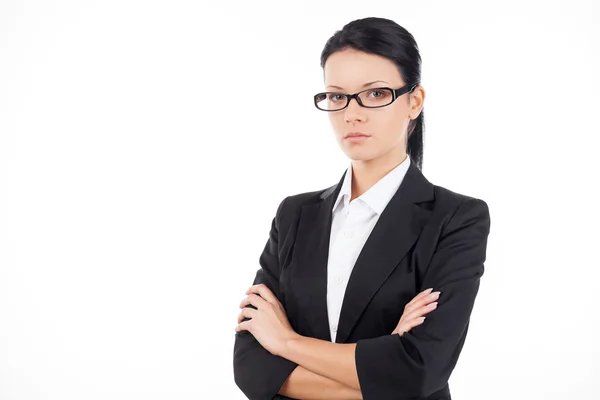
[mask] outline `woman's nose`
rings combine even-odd
[[[348,122],[355,120],[364,120],[364,109],[358,102],[356,98],[351,98],[349,103],[345,110],[345,120]]]

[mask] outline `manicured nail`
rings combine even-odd
[[[423,322],[424,321],[426,317],[420,317],[418,318],[417,319],[418,322]]]
[[[426,294],[432,293],[430,292],[434,289],[433,288],[429,288],[424,291]]]
[[[436,308],[438,303],[439,302],[434,302],[430,304],[427,306],[431,308]]]
[[[441,292],[434,292],[430,294],[430,298],[434,299],[439,297],[440,293]]]

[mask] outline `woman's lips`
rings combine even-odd
[[[371,136],[363,135],[352,135],[354,136],[349,136],[345,137],[345,140],[351,143],[361,143],[368,139]]]

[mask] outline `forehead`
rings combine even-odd
[[[395,86],[403,83],[399,72],[396,65],[389,59],[376,55],[366,53],[355,50],[344,50],[333,53],[327,60],[324,67],[324,78],[325,86],[333,85],[349,90],[360,89],[364,83],[381,80],[385,81]]]

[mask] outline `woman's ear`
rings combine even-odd
[[[410,102],[409,115],[410,119],[416,119],[419,115],[423,107],[424,100],[426,94],[422,86],[417,86],[411,94],[410,97]]]

